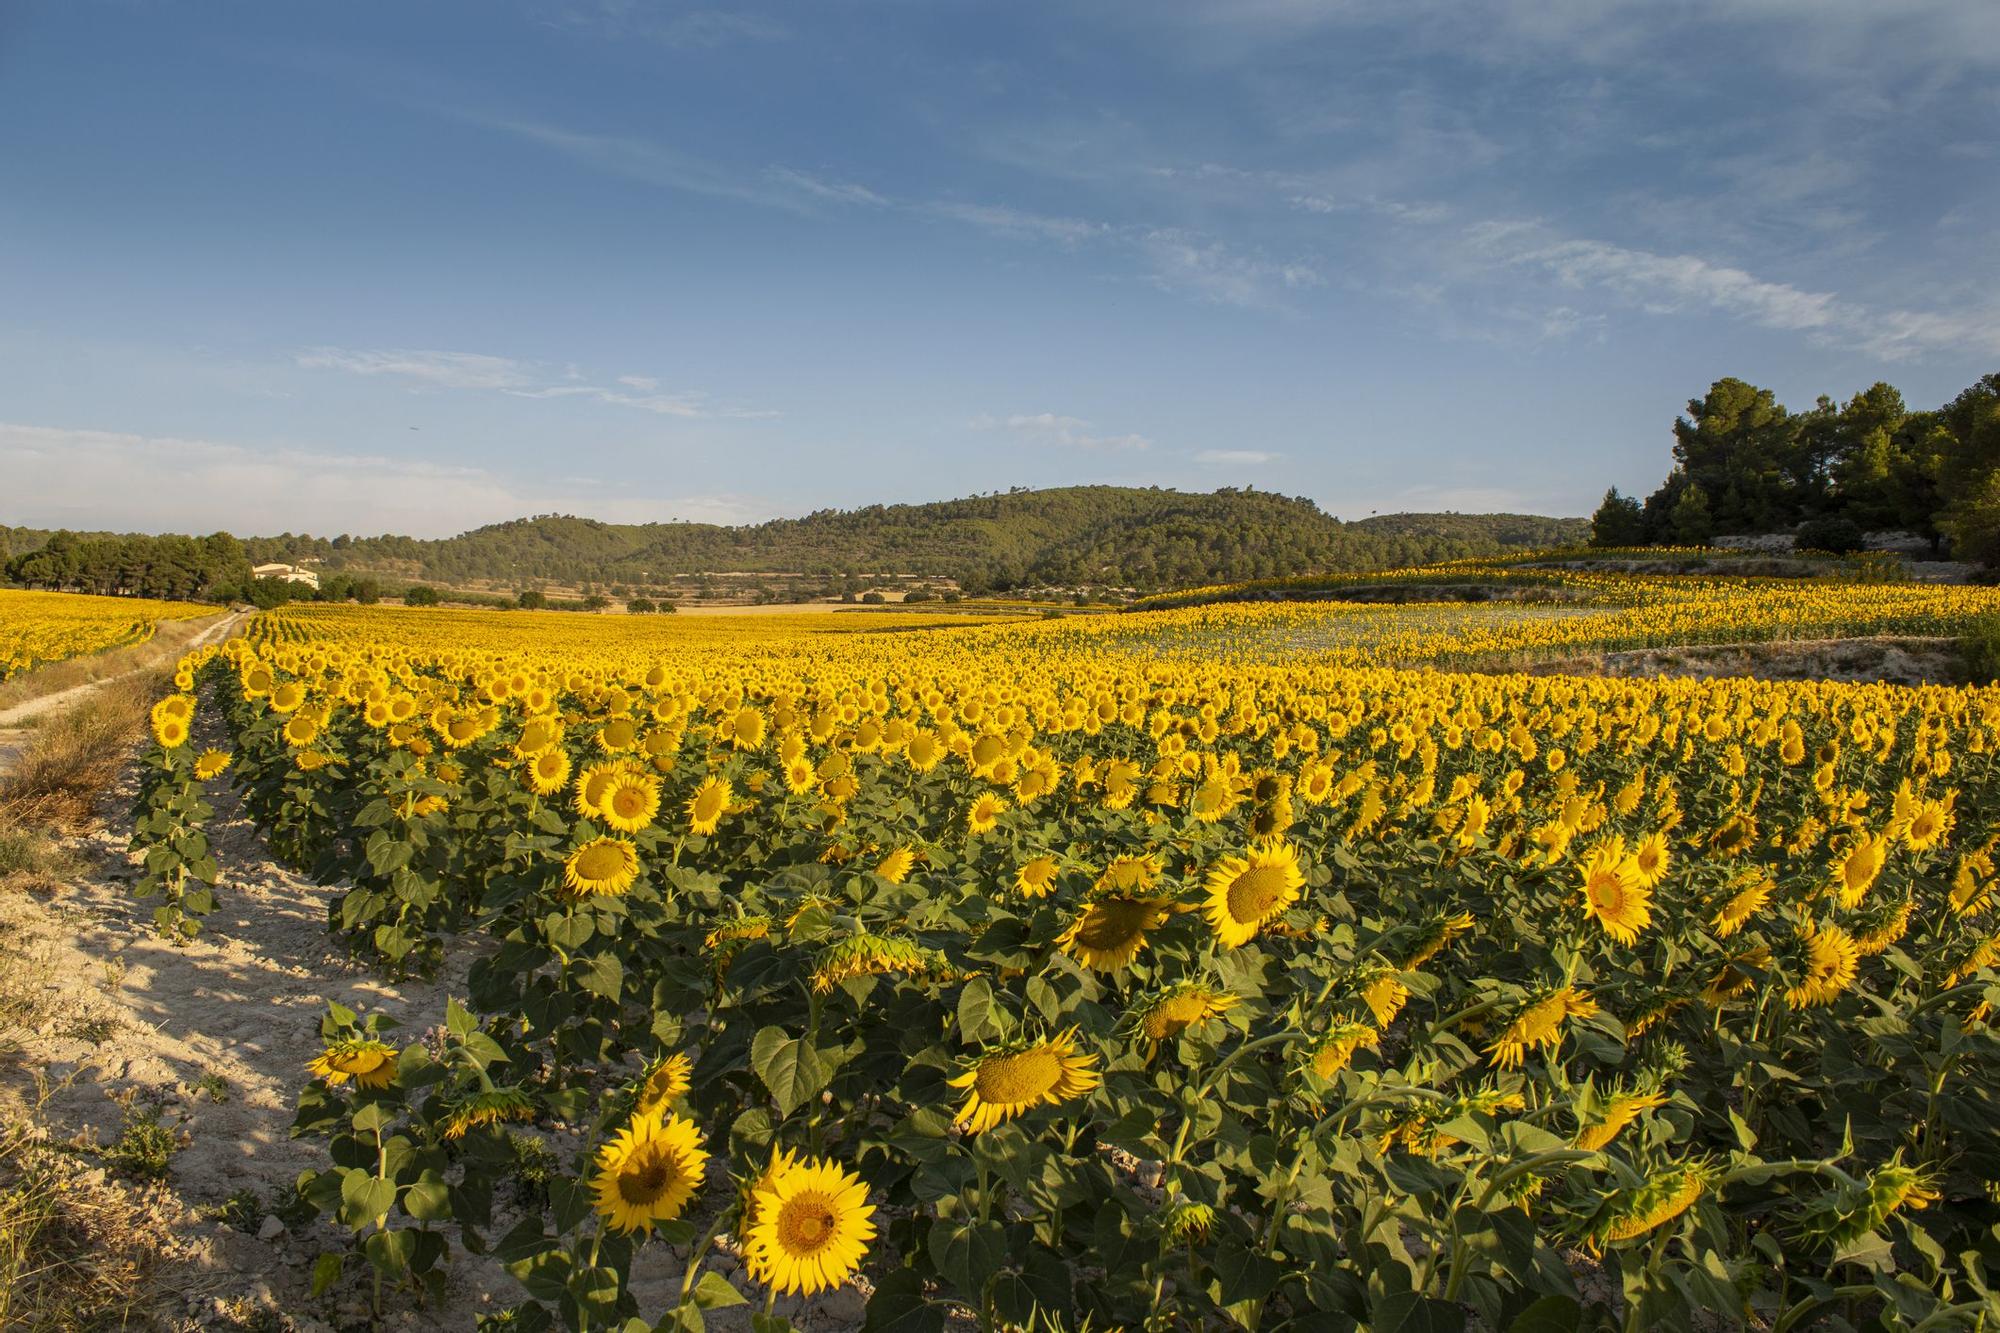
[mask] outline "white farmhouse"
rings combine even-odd
[[[253,567],[252,572],[253,576],[260,579],[271,578],[305,585],[317,590],[320,582],[318,572],[303,567],[282,563],[267,563]]]

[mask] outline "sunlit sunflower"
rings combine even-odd
[[[782,1294],[797,1292],[806,1295],[841,1285],[859,1268],[876,1233],[865,1184],[853,1173],[823,1158],[778,1161],[751,1190],[743,1230],[744,1257],[752,1278]]]
[[[230,766],[232,758],[228,752],[218,749],[208,749],[197,758],[194,768],[195,778],[205,781],[216,777]]]
[[[660,788],[656,779],[624,772],[614,778],[608,785],[599,803],[599,818],[611,828],[623,833],[637,833],[651,824],[660,806]]]
[[[1018,869],[1013,882],[1014,888],[1024,896],[1031,899],[1044,897],[1052,891],[1056,884],[1059,865],[1057,858],[1051,855],[1044,855],[1032,859]]]
[[[1245,857],[1226,857],[1210,870],[1205,881],[1208,898],[1206,915],[1219,941],[1227,948],[1239,947],[1255,937],[1260,926],[1285,912],[1297,900],[1304,883],[1296,848],[1287,842],[1252,848]]]
[[[387,1044],[373,1039],[353,1039],[335,1043],[306,1064],[308,1071],[323,1079],[331,1086],[339,1086],[352,1079],[361,1087],[372,1090],[384,1089],[394,1083],[397,1071],[397,1052]]]
[[[523,778],[530,790],[541,796],[550,796],[561,792],[567,783],[571,770],[571,762],[567,754],[560,749],[550,748],[534,754],[524,767]]]
[[[701,1184],[708,1159],[700,1133],[692,1122],[656,1111],[636,1116],[598,1151],[592,1185],[597,1213],[619,1232],[650,1231],[655,1224],[678,1217]]]
[[[980,795],[968,810],[966,817],[966,825],[968,832],[974,835],[981,835],[994,828],[1000,816],[1009,809],[1008,801],[993,793],[987,792]]]
[[[1879,877],[1886,862],[1888,848],[1886,839],[1880,835],[1864,835],[1857,838],[1836,864],[1833,890],[1842,909],[1851,909],[1859,904]]]
[[[1736,933],[1770,901],[1775,885],[1761,874],[1757,874],[1719,906],[1711,919],[1711,926],[1719,938],[1728,938]]]
[[[706,836],[714,833],[727,812],[733,798],[733,790],[728,779],[717,775],[705,779],[685,804],[685,809],[690,821],[690,830],[695,835]]]
[[[915,849],[907,846],[900,846],[891,851],[877,863],[874,873],[891,883],[900,885],[904,882],[915,864],[917,856]]]
[[[1667,836],[1663,831],[1654,831],[1641,839],[1633,849],[1631,860],[1639,886],[1648,890],[1656,888],[1666,877],[1671,867],[1672,858]]]
[[[636,848],[629,842],[618,838],[598,837],[578,847],[564,862],[563,885],[573,893],[580,895],[618,896],[628,891],[637,876],[639,861]]]
[[[981,1055],[966,1072],[949,1081],[950,1086],[968,1089],[966,1100],[954,1118],[954,1124],[966,1126],[969,1133],[981,1133],[1036,1107],[1057,1104],[1088,1093],[1100,1084],[1096,1056],[1077,1052],[1074,1027],[1042,1042]]]
[[[1830,1004],[1853,983],[1858,969],[1859,951],[1846,931],[1837,925],[1821,924],[1804,940],[1805,968],[1798,981],[1786,990],[1785,999],[1792,1008],[1805,1008]]]
[[[1650,891],[1640,884],[1637,868],[1614,837],[1593,849],[1583,867],[1583,902],[1585,914],[1597,922],[1607,935],[1621,944],[1632,944],[1651,921]]]

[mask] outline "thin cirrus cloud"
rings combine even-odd
[[[1280,453],[1258,450],[1222,449],[1209,449],[1196,452],[1193,456],[1196,462],[1208,466],[1263,466],[1279,461],[1284,457]]]
[[[770,419],[780,415],[772,411],[713,405],[699,392],[661,393],[657,377],[630,374],[616,377],[613,387],[591,383],[573,371],[558,380],[534,363],[490,355],[449,351],[320,347],[299,353],[294,360],[300,368],[337,370],[356,375],[400,379],[431,388],[498,392],[519,398],[547,400],[574,398],[685,419]]]
[[[1045,445],[1096,451],[1142,451],[1152,448],[1153,441],[1138,433],[1102,434],[1094,431],[1090,422],[1071,416],[1044,412],[1031,414],[1016,414],[1004,417],[982,414],[969,423],[972,429],[1006,431]]]
[[[1863,351],[1887,360],[1907,360],[1932,350],[1975,348],[1986,354],[2000,354],[2000,310],[1915,311],[1874,308],[1836,295],[1760,278],[1745,270],[1692,255],[1668,255],[1591,239],[1556,236],[1536,222],[1492,221],[1474,225],[1465,235],[1469,251],[1500,266],[1539,270],[1570,291],[1598,290],[1625,304],[1657,315],[1709,310],[1774,330],[1802,333],[1818,343]]]
[[[741,495],[639,496],[615,493],[601,481],[574,477],[563,487],[512,477],[486,468],[443,464],[406,456],[349,455],[286,445],[258,445],[0,422],[0,467],[10,479],[10,510],[16,521],[42,526],[150,532],[240,530],[246,515],[258,515],[265,529],[319,532],[396,532],[432,538],[534,512],[583,512],[613,522],[691,521],[744,524],[773,516],[775,510],[763,501]],[[78,475],[94,479],[88,488],[77,488]]]

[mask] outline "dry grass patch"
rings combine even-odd
[[[158,1199],[150,1191],[133,1189],[113,1180],[71,1148],[53,1142],[35,1107],[0,1109],[0,1327],[33,1332],[145,1326],[147,1309],[157,1295],[153,1279],[170,1257],[170,1233]]]
[[[66,710],[42,721],[25,747],[0,779],[0,836],[16,836],[37,830],[72,831],[85,827],[95,816],[98,796],[114,780],[128,757],[130,747],[146,728],[151,701],[163,691],[164,680],[151,672],[119,679]],[[17,849],[15,856],[32,855]]]

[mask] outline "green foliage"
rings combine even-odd
[[[1933,541],[1948,535],[1959,558],[1990,565],[2000,563],[2000,465],[2000,374],[1986,376],[1939,410],[1913,412],[1892,385],[1877,383],[1840,406],[1824,396],[1807,412],[1791,413],[1768,391],[1731,377],[1719,380],[1674,423],[1674,468],[1662,486],[1646,499],[1641,515],[1643,541],[1687,544],[1717,533],[1789,532],[1803,522],[1844,522],[1858,532],[1889,529],[1909,531]],[[1612,529],[1623,533],[1628,515],[1608,498],[1599,515]],[[1801,538],[1800,546],[1840,552],[1858,547]],[[1640,544],[1606,540],[1600,545]]]
[[[1794,538],[1797,549],[1843,555],[1858,552],[1865,548],[1865,535],[1860,527],[1850,519],[1838,516],[1829,516],[1809,520],[1798,528]]]
[[[1988,614],[1975,620],[1960,640],[1960,647],[1969,673],[1974,683],[1987,683],[2000,681],[2000,614]]]
[[[1602,548],[1625,548],[1643,545],[1645,536],[1645,524],[1639,503],[1634,499],[1622,496],[1615,487],[1608,490],[1601,504],[1592,516],[1590,545]]]
[[[404,589],[403,598],[406,605],[414,607],[426,607],[438,605],[442,599],[438,589],[427,585],[417,584]]]
[[[141,1180],[158,1180],[167,1177],[173,1156],[182,1146],[178,1134],[160,1123],[160,1109],[134,1105],[127,1108],[119,1137],[102,1152],[106,1166],[119,1173]]]
[[[654,585],[665,579],[709,571],[800,571],[831,580],[861,570],[953,579],[974,594],[1025,587],[1077,585],[1160,588],[1320,571],[1389,567],[1570,543],[1586,535],[1583,521],[1515,515],[1396,514],[1342,523],[1307,500],[1251,490],[1187,493],[1155,487],[1082,486],[1011,492],[917,505],[876,505],[740,527],[692,523],[622,525],[557,515],[518,519],[441,540],[294,536],[243,539],[251,561],[318,561],[327,579],[342,571],[453,582],[521,579]],[[33,550],[47,535],[0,528],[0,549]],[[247,564],[228,581],[248,582]]]

